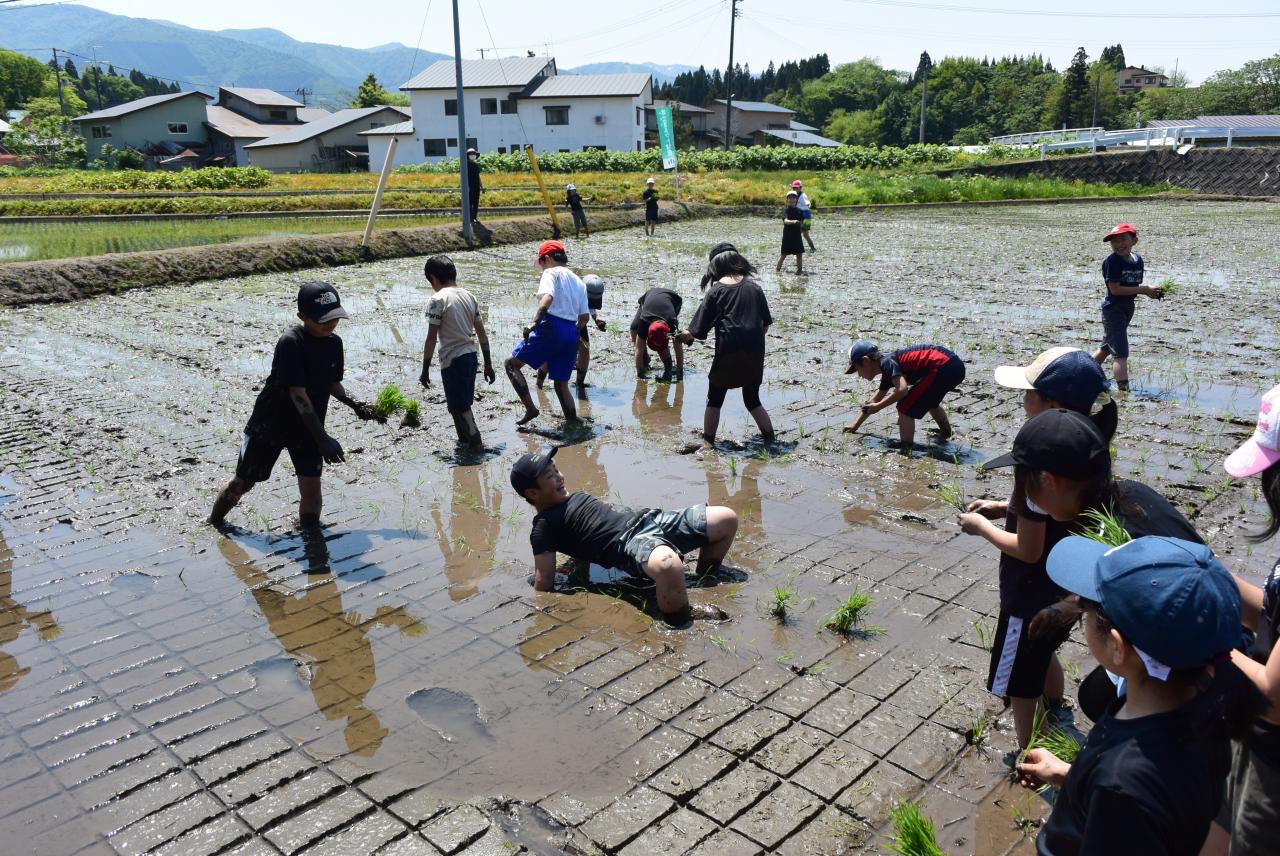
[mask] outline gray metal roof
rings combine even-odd
[[[389,136],[408,135],[414,133],[414,127],[412,119],[404,122],[360,132],[359,136]]]
[[[654,101],[650,104],[646,105],[645,110],[653,110],[659,107],[667,106],[671,106],[676,112],[690,114],[711,113],[712,111],[700,106],[673,100],[663,100],[659,99]]]
[[[295,100],[270,89],[260,88],[220,87],[222,90],[262,107],[303,107],[303,104]]]
[[[536,78],[547,66],[555,63],[550,57],[520,57],[462,61],[463,85],[468,88],[501,87],[523,88]],[[454,59],[436,61],[409,81],[401,85],[401,90],[455,89],[456,81]]]
[[[368,118],[386,110],[391,110],[403,115],[408,112],[402,108],[383,106],[366,108],[354,108],[338,111],[322,119],[302,125],[284,132],[248,145],[244,148],[261,148],[300,143],[320,135]]]
[[[816,132],[818,128],[799,122],[795,120],[791,120],[789,124],[790,129],[804,131]]]
[[[11,129],[11,125],[2,119],[0,119],[0,134],[4,133],[8,133]]]
[[[72,120],[78,122],[116,118],[163,104],[169,102],[192,96],[199,96],[207,101],[211,96],[199,91],[187,91],[189,92],[174,93],[145,97],[116,106],[77,117]]]
[[[649,75],[641,73],[620,74],[558,75],[546,78],[526,97],[535,98],[614,97],[626,97],[640,95],[651,81]]]
[[[808,131],[792,130],[781,130],[765,129],[760,132],[799,146],[838,147],[843,144]]]
[[[772,112],[794,114],[795,111],[767,102],[749,101],[743,101],[733,100],[733,107],[748,112]],[[722,104],[726,102],[722,99],[716,99],[715,103]]]

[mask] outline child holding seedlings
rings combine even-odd
[[[913,448],[916,421],[928,414],[935,420],[937,427],[936,436],[940,441],[951,437],[952,427],[941,404],[944,398],[964,380],[966,370],[964,361],[943,346],[931,344],[912,345],[884,356],[875,343],[859,339],[849,350],[846,374],[856,373],[866,381],[880,377],[879,389],[863,407],[860,417],[852,424],[844,428],[845,433],[856,433],[866,418],[892,405],[897,404],[901,446],[904,452]]]
[[[703,342],[715,330],[715,351],[708,377],[707,405],[704,413],[703,440],[714,446],[722,407],[729,389],[741,388],[744,403],[760,431],[766,445],[774,444],[776,437],[770,417],[760,401],[759,391],[763,381],[766,333],[773,320],[764,292],[754,280],[756,269],[730,244],[718,244],[713,249],[707,272],[703,278],[704,296],[689,326],[688,335]]]
[[[538,247],[536,266],[543,271],[537,293],[538,307],[531,324],[523,328],[524,340],[518,345],[505,363],[505,371],[526,411],[516,424],[523,425],[537,417],[540,412],[534,403],[522,370],[525,365],[539,366],[546,363],[566,421],[577,422],[576,406],[567,385],[577,359],[580,337],[579,329],[586,326],[590,312],[585,284],[567,267],[568,261],[564,245],[560,241],[548,240]]]
[[[575,238],[580,236],[583,231],[589,237],[589,230],[583,206],[584,201],[574,184],[570,183],[566,187],[566,203],[571,210],[575,231]]]
[[[299,522],[304,528],[318,526],[322,507],[321,478],[323,464],[344,461],[342,446],[326,432],[324,425],[330,396],[347,405],[360,419],[386,422],[371,405],[348,397],[343,386],[344,358],[342,341],[334,332],[340,320],[349,317],[334,286],[326,282],[308,282],[301,285],[296,299],[300,323],[282,335],[275,346],[271,372],[261,388],[245,430],[234,477],[219,492],[207,522],[215,526],[223,525],[226,515],[255,484],[267,480],[282,451],[288,450],[299,484]]]
[[[431,384],[430,369],[435,352],[439,347],[440,373],[448,410],[453,420],[459,442],[469,445],[473,451],[483,451],[483,443],[472,413],[478,364],[476,349],[477,340],[484,359],[484,376],[486,383],[493,384],[496,378],[491,359],[489,342],[477,301],[470,292],[457,286],[457,267],[447,255],[429,257],[424,266],[424,273],[434,292],[427,305],[428,331],[424,346],[420,384],[429,388]]]
[[[803,214],[797,206],[798,193],[793,190],[787,194],[786,206],[783,213],[783,234],[780,255],[775,270],[780,273],[784,262],[787,256],[794,255],[796,259],[796,275],[803,274],[804,241],[802,235]]]
[[[684,554],[698,550],[697,575],[702,576],[717,571],[733,542],[738,523],[736,512],[726,507],[700,505],[669,512],[653,509],[637,510],[615,507],[583,492],[570,493],[553,460],[559,449],[552,448],[519,457],[509,474],[512,486],[536,511],[530,536],[535,568],[534,587],[540,592],[554,589],[557,553],[624,571],[637,578],[654,580],[657,604],[666,622],[679,627],[693,618],[724,618],[718,609],[690,605],[685,584]]]
[[[1234,746],[1231,772],[1227,780],[1223,804],[1203,853],[1239,856],[1263,856],[1274,852],[1280,825],[1280,643],[1280,561],[1276,562],[1262,587],[1240,582],[1244,623],[1257,634],[1248,653],[1232,652],[1232,658],[1271,703],[1266,713],[1255,722],[1248,735]],[[1236,478],[1260,477],[1262,495],[1270,516],[1266,528],[1249,539],[1259,544],[1280,533],[1280,385],[1263,395],[1255,433],[1224,462],[1227,473]]]
[[[664,373],[656,380],[660,382],[681,381],[683,376],[684,345],[694,341],[693,336],[687,332],[678,332],[678,318],[682,305],[682,296],[669,288],[655,287],[646,291],[638,300],[638,308],[629,328],[635,351],[635,365],[638,379],[645,377],[649,365],[648,348],[658,354],[663,363]],[[674,340],[675,366],[673,375],[670,341]]]
[[[1102,267],[1106,291],[1101,307],[1104,327],[1104,340],[1093,356],[1100,365],[1111,355],[1115,362],[1113,372],[1119,391],[1129,391],[1129,379],[1127,364],[1129,353],[1128,328],[1135,311],[1135,297],[1140,294],[1160,300],[1164,295],[1162,288],[1143,286],[1144,266],[1142,256],[1132,250],[1138,240],[1138,232],[1132,224],[1120,223],[1102,239],[1111,245],[1112,252],[1104,261]]]
[[[1025,630],[1039,611],[1059,601],[1064,594],[1047,576],[1045,558],[1054,545],[1071,533],[1070,525],[1054,521],[1032,504],[1015,496],[1008,502],[982,500],[971,503],[958,520],[963,532],[986,539],[1001,551],[999,563],[1000,611],[992,647],[987,685],[990,693],[1007,698],[1012,709],[1019,748],[1025,748],[1032,738],[1035,720],[1043,697],[1060,704],[1064,694],[1064,672],[1055,652],[1069,635],[1070,627],[1063,627],[1034,640]],[[995,370],[995,380],[1002,386],[1024,390],[1023,407],[1028,418],[1059,406],[1087,415],[1096,408],[1095,424],[1108,442],[1116,429],[1116,406],[1106,393],[1107,379],[1088,353],[1076,348],[1060,347],[1042,353],[1026,367],[1002,366]],[[1003,530],[988,519],[1004,516]]]
[[[605,286],[603,279],[594,273],[581,278],[586,289],[590,320],[601,331],[607,330],[607,323],[600,314]],[[590,323],[579,327],[579,342],[576,369],[576,385],[580,390],[587,387],[586,375],[590,362]],[[545,362],[537,371],[537,386],[543,388],[548,370]]]
[[[792,189],[797,192],[797,207],[800,211],[803,219],[802,228],[803,239],[807,242],[810,252],[817,251],[811,237],[812,209],[810,198],[804,190],[802,182],[797,179],[792,182]]]
[[[658,197],[655,187],[657,181],[651,177],[646,180],[646,188],[643,194],[643,198],[645,205],[645,236],[651,236],[655,235],[659,216]]]
[[[1043,747],[1031,749],[1016,767],[1025,785],[1048,784],[1059,788],[1052,812],[1036,841],[1039,854],[1198,854],[1222,798],[1230,757],[1230,739],[1244,736],[1266,701],[1228,656],[1240,635],[1241,601],[1236,582],[1205,545],[1173,538],[1143,537],[1115,548],[1077,535],[1060,542],[1049,555],[1048,573],[1055,583],[1079,597],[1084,606],[1086,642],[1095,660],[1126,681],[1126,696],[1114,701],[1095,725],[1074,762],[1068,764]]]

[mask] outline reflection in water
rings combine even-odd
[[[766,464],[761,459],[753,458],[719,460],[713,457],[705,468],[708,487],[708,505],[723,505],[733,509],[739,515],[739,527],[731,557],[734,552],[745,554],[741,547],[744,543],[762,546],[767,543],[764,529],[762,500],[759,487],[759,478]],[[737,490],[732,490],[732,483],[735,479],[738,485]],[[732,460],[733,471],[730,471],[728,460]]]
[[[494,475],[495,466],[458,466],[451,467],[453,484],[449,504],[447,527],[438,500],[431,509],[437,541],[443,556],[445,574],[450,583],[449,594],[454,601],[464,601],[477,593],[477,583],[489,573],[501,531],[502,521],[503,481]]]
[[[24,627],[29,625],[36,630],[43,641],[51,641],[61,635],[61,629],[50,611],[32,611],[14,600],[12,594],[12,572],[13,554],[0,531],[0,645],[15,641]],[[11,654],[0,650],[0,693],[13,689],[21,678],[30,672],[30,666],[21,666]]]
[[[678,433],[681,427],[685,383],[665,383],[651,382],[646,379],[637,379],[635,393],[632,402],[632,413],[639,424],[650,430],[671,430]]]
[[[317,567],[328,565],[323,537],[307,537],[305,555],[312,569],[305,591],[296,594],[271,586],[268,575],[256,566],[245,549],[233,539],[224,537],[218,545],[222,554],[253,597],[285,652],[309,668],[308,682],[318,709],[327,720],[346,720],[344,734],[349,751],[365,757],[375,755],[388,731],[363,702],[376,680],[374,656],[367,632],[378,626],[394,626],[411,637],[425,634],[427,627],[400,607],[379,607],[371,619],[365,619],[355,612],[346,613],[334,577],[329,573],[315,573]]]

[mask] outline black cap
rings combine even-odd
[[[1098,458],[1109,454],[1107,442],[1092,421],[1084,415],[1064,409],[1054,409],[1042,413],[1028,420],[1018,432],[1011,451],[985,463],[985,470],[1021,464],[1037,471],[1045,471],[1069,478],[1086,478],[1096,472]]]
[[[348,313],[342,307],[338,293],[332,284],[320,281],[302,283],[298,293],[298,311],[316,323],[321,323],[349,317]]]
[[[721,242],[714,245],[709,252],[709,260],[722,253],[727,252],[737,252],[737,248],[731,243],[725,242]]]
[[[522,455],[511,468],[510,481],[513,488],[523,497],[525,490],[536,487],[538,478],[552,462],[559,447],[545,447],[537,452]]]

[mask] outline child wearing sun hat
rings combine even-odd
[[[1144,274],[1144,261],[1141,255],[1132,251],[1138,240],[1137,228],[1129,223],[1119,223],[1102,239],[1111,246],[1112,252],[1103,262],[1102,270],[1106,291],[1101,305],[1104,329],[1103,341],[1093,358],[1101,365],[1110,355],[1115,361],[1113,373],[1119,390],[1126,391],[1130,388],[1127,361],[1129,356],[1128,328],[1135,312],[1135,296],[1142,295],[1161,300],[1165,294],[1161,288],[1142,285]]]

